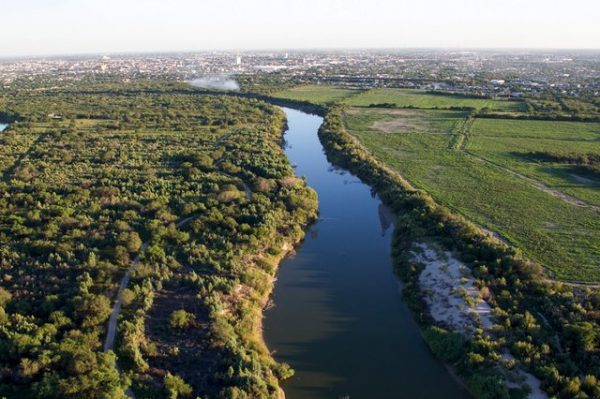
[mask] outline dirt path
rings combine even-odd
[[[558,280],[550,279],[545,279],[546,282],[553,283],[558,283],[571,287],[583,289],[587,288],[594,289],[600,289],[600,284],[598,283],[577,282],[575,281],[570,282]]]
[[[118,316],[119,316],[122,304],[122,293],[127,286],[130,279],[131,272],[132,272],[139,262],[141,257],[149,245],[149,241],[143,242],[143,244],[138,254],[129,267],[121,280],[115,303],[109,320],[106,337],[104,345],[104,351],[112,350],[113,349],[117,326]]]
[[[464,151],[466,147],[470,134],[471,128],[475,120],[475,119],[472,115],[468,115],[468,116],[461,120],[453,130],[456,132],[451,132],[454,136],[449,145],[449,150],[460,151]]]

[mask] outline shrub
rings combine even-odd
[[[465,345],[463,337],[459,334],[451,332],[436,326],[431,326],[424,331],[424,337],[431,351],[439,358],[448,363],[455,363],[463,357],[465,353]]]
[[[176,375],[172,375],[171,373],[167,373],[164,378],[164,387],[169,399],[176,399],[180,397],[187,397],[191,396],[192,392],[192,387],[186,383],[182,378]]]
[[[174,329],[185,329],[190,327],[194,323],[195,319],[194,315],[182,309],[180,309],[171,313],[169,320],[169,326]]]

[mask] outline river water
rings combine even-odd
[[[8,124],[4,124],[0,123],[0,132],[4,131],[9,125]]]
[[[393,228],[391,215],[369,188],[353,175],[333,167],[327,160],[317,135],[322,118],[284,107],[289,127],[285,135],[287,156],[296,169],[297,175],[306,177],[308,184],[318,192],[320,207],[320,219],[308,232],[305,240],[297,249],[297,254],[282,261],[273,295],[274,307],[265,313],[265,339],[277,360],[289,363],[297,374],[282,385],[288,399],[351,398],[381,399],[392,398],[444,398],[449,399],[469,397],[441,363],[432,356],[425,344],[407,306],[401,299],[399,282],[392,270],[390,241]]]

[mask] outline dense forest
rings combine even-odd
[[[48,90],[5,90],[0,93],[0,108],[3,120],[12,124],[0,136],[0,271],[0,398],[120,398],[130,389],[140,397],[192,397],[213,398],[277,397],[279,380],[292,375],[290,367],[273,362],[261,338],[261,311],[266,302],[279,259],[303,236],[303,227],[316,217],[317,195],[295,176],[281,148],[284,114],[260,101],[199,94],[176,86],[144,84],[100,85]],[[120,282],[133,261],[131,279],[119,297],[124,308],[119,317],[114,350],[102,348]]]

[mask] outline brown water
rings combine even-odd
[[[291,109],[283,109],[287,114],[289,129],[286,133],[286,152],[298,175],[306,177],[309,185],[318,192],[320,205],[320,220],[312,227],[295,255],[282,262],[273,296],[275,307],[266,313],[265,338],[276,359],[290,364],[297,374],[283,385],[287,399],[350,398],[384,399],[389,398],[465,398],[469,397],[440,362],[433,357],[425,345],[406,305],[401,299],[399,282],[392,270],[390,241],[393,227],[390,214],[370,188],[353,175],[334,167],[327,161],[317,135],[322,118]]]

